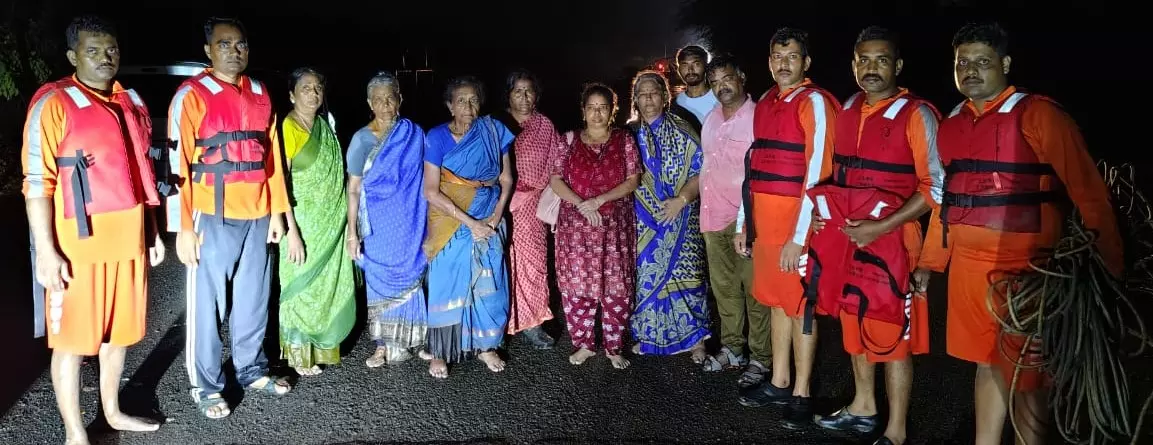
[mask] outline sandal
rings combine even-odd
[[[198,409],[201,414],[210,419],[223,419],[231,414],[230,408],[227,402],[220,393],[214,393],[197,399]],[[217,415],[210,414],[213,408],[216,408]],[[195,390],[193,395],[196,399]]]
[[[764,381],[765,375],[770,371],[762,363],[756,360],[751,360],[747,367],[738,380],[738,386],[741,388],[747,388],[759,385],[760,383]]]
[[[266,376],[259,379],[248,386],[248,389],[254,390],[269,395],[278,396],[282,396],[290,392],[292,388],[288,383],[281,380],[275,379],[271,376]],[[257,385],[261,380],[265,381],[263,385]],[[283,392],[280,391],[281,388],[285,388]]]
[[[386,355],[388,350],[384,347],[378,347],[372,356],[367,359],[365,363],[367,367],[372,368],[377,368],[386,364],[387,360]]]
[[[706,372],[715,372],[738,368],[742,366],[746,363],[746,359],[743,355],[739,356],[734,354],[728,347],[722,347],[721,351],[717,354],[712,356],[708,356],[703,363],[702,369]]]

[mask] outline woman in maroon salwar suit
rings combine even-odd
[[[612,126],[617,108],[617,96],[611,89],[601,84],[591,84],[584,89],[581,105],[586,127],[582,131],[566,134],[566,142],[553,163],[551,186],[562,200],[555,236],[558,285],[561,292],[566,321],[575,351],[569,361],[577,366],[596,354],[594,327],[598,308],[601,312],[602,334],[606,354],[615,368],[622,369],[630,365],[621,353],[635,289],[635,217],[632,198],[641,171],[635,141],[629,132]]]

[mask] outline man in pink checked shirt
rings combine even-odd
[[[742,389],[760,384],[768,371],[771,355],[769,322],[770,310],[752,297],[752,260],[733,248],[738,210],[742,199],[742,186],[745,170],[745,156],[753,141],[753,120],[755,103],[745,91],[746,77],[731,55],[719,55],[710,62],[706,71],[713,92],[719,102],[704,119],[701,137],[704,159],[703,171],[700,176],[701,194],[701,229],[705,239],[711,287],[721,319],[722,350],[705,362],[704,371],[746,368],[737,382]],[[747,319],[749,336],[743,336]]]

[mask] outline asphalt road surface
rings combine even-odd
[[[400,365],[368,370],[364,363],[374,346],[362,329],[355,331],[342,365],[328,368],[321,376],[301,379],[292,393],[280,399],[257,395],[245,396],[225,420],[209,420],[198,413],[188,394],[184,357],[183,271],[169,242],[169,259],[152,273],[148,337],[130,350],[121,397],[126,412],[152,416],[166,423],[155,433],[123,433],[111,431],[98,418],[97,363],[94,357],[82,367],[82,408],[94,444],[335,444],[432,443],[497,444],[624,443],[774,443],[785,444],[872,443],[823,431],[814,426],[804,431],[789,431],[777,426],[781,413],[777,408],[747,408],[736,403],[736,372],[703,373],[687,357],[632,357],[632,368],[614,371],[603,354],[578,367],[567,362],[571,344],[563,337],[554,350],[538,351],[527,348],[518,337],[509,341],[507,370],[495,375],[476,360],[453,367],[448,381],[437,381],[428,375],[426,363],[416,359]],[[9,265],[0,320],[3,338],[17,340],[9,346],[0,398],[0,444],[59,444],[64,438],[47,369],[48,354],[42,340],[32,341],[27,288],[28,267],[15,254]],[[931,301],[933,316],[932,355],[915,357],[915,377],[909,427],[910,443],[931,444],[972,443],[972,367],[944,355],[944,298],[938,277]],[[820,408],[831,411],[847,403],[853,392],[848,360],[841,347],[840,330],[827,322],[821,330],[816,394]],[[271,346],[275,347],[276,328],[270,325]]]

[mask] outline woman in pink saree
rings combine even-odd
[[[555,341],[543,328],[543,323],[553,318],[549,303],[550,288],[548,282],[547,225],[535,215],[542,192],[549,184],[549,161],[562,142],[551,121],[535,109],[540,92],[539,82],[534,75],[526,71],[514,71],[508,76],[507,87],[508,111],[495,115],[516,135],[512,153],[515,168],[516,184],[509,208],[512,218],[512,232],[509,254],[512,296],[507,333],[512,334],[523,333],[528,343],[538,349],[550,349]]]

